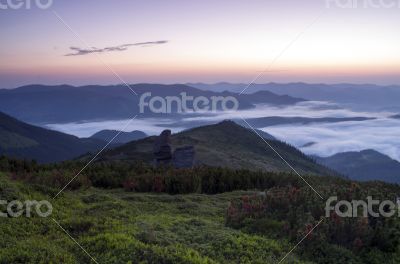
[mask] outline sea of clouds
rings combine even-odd
[[[262,130],[299,148],[306,153],[324,157],[333,155],[337,153],[351,151],[359,151],[367,149],[373,149],[389,156],[394,159],[400,161],[400,143],[399,139],[400,129],[400,120],[385,118],[356,122],[324,123],[317,123],[305,125],[287,125],[275,126],[264,128]]]
[[[112,120],[89,122],[83,122],[56,124],[47,124],[46,127],[50,129],[56,130],[83,138],[89,137],[97,132],[107,129],[108,130],[113,130],[129,132],[135,130],[139,130],[149,135],[158,135],[163,129],[167,128],[166,124],[168,124],[174,121],[167,119],[156,119],[152,118],[142,119],[138,117],[133,120],[126,119],[122,120]],[[178,132],[186,129],[182,127],[177,127],[173,129],[173,132]]]
[[[311,118],[334,117],[340,118],[349,117],[367,117],[376,119],[363,121],[353,121],[330,123],[292,124],[270,126],[260,129],[279,139],[297,147],[307,154],[326,157],[340,152],[353,151],[358,151],[366,149],[374,149],[389,156],[394,159],[400,161],[400,142],[398,138],[400,131],[400,119],[394,119],[389,117],[397,113],[387,112],[364,112],[354,111],[333,103],[326,102],[308,101],[289,106],[283,106],[259,105],[253,109],[230,112],[206,113],[195,117],[182,115],[180,121],[182,126],[171,128],[174,133],[187,129],[185,122],[199,121],[213,123],[228,119],[247,119],[272,116],[291,117],[304,117]],[[47,125],[49,128],[82,137],[88,137],[97,132],[104,129],[120,130],[125,127],[129,120],[113,120],[82,123],[54,124]],[[168,128],[170,123],[178,121],[165,118],[141,119],[139,115],[124,131],[140,130],[149,135],[159,134],[163,129]]]

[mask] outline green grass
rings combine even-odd
[[[280,240],[249,234],[225,226],[225,214],[229,201],[250,193],[241,191],[214,195],[193,194],[172,196],[167,194],[129,193],[119,189],[105,190],[93,188],[71,192],[64,192],[54,201],[51,197],[59,190],[37,185],[29,185],[8,180],[8,176],[0,173],[0,199],[7,200],[20,199],[50,200],[54,207],[52,216],[48,218],[1,218],[0,232],[2,236],[0,243],[0,263],[90,263],[91,259],[62,231],[52,219],[53,218],[100,263],[276,263],[294,246],[285,240]],[[303,263],[295,255],[291,255],[286,263]]]

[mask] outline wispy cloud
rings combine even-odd
[[[124,44],[116,46],[107,47],[103,48],[99,48],[93,47],[89,49],[82,48],[76,47],[70,47],[70,49],[74,52],[66,54],[65,56],[76,56],[87,55],[93,53],[100,53],[118,51],[125,51],[129,48],[133,46],[144,46],[159,45],[168,43],[169,42],[165,40],[161,40],[159,41],[140,42],[136,43]]]

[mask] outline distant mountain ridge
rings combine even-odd
[[[246,168],[252,170],[260,170],[293,172],[262,139],[249,129],[241,126],[231,121],[224,121],[217,124],[194,128],[172,135],[172,144],[173,148],[183,147],[188,145],[195,147],[196,155],[196,163],[217,167],[240,168]],[[261,134],[286,160],[300,172],[322,175],[338,175],[329,169],[316,163],[310,158],[297,149],[285,143],[276,140],[268,139],[268,134]],[[126,144],[104,152],[100,156],[100,160],[139,160],[147,162],[152,162],[153,158],[153,147],[156,137],[153,136]]]
[[[83,154],[94,151],[105,145],[104,141],[96,139],[82,139],[74,136],[51,130],[46,129],[28,124],[0,112],[0,155],[5,155],[29,160],[33,159],[39,162],[56,162],[71,159]]]
[[[141,117],[165,117],[161,114],[156,114],[146,110],[144,113],[139,113],[139,100],[141,95],[149,91],[152,96],[159,96],[164,98],[167,96],[180,96],[184,91],[189,96],[203,96],[210,98],[213,96],[233,96],[238,100],[240,109],[249,109],[254,107],[258,103],[262,102],[277,105],[294,104],[305,100],[284,95],[277,95],[268,91],[264,91],[253,94],[238,95],[237,93],[227,92],[223,92],[205,91],[185,85],[178,84],[172,85],[150,84],[136,84],[129,87],[122,85],[99,86],[95,85],[78,87],[66,85],[52,86],[34,85],[26,86],[14,89],[0,89],[0,111],[15,117],[25,122],[38,124],[61,123],[107,120],[118,120],[131,118],[136,114],[140,114]],[[173,118],[176,114],[176,107],[174,103],[172,111],[169,117]]]
[[[246,89],[245,93],[254,93],[258,91],[269,91],[279,95],[285,95],[304,98],[308,100],[321,101],[329,101],[352,106],[357,109],[377,109],[375,110],[383,109],[396,111],[400,111],[399,101],[400,101],[400,85],[390,85],[386,86],[382,85],[364,84],[317,84],[297,82],[298,83],[275,83],[253,84]],[[213,84],[193,83],[187,84],[200,89],[219,91],[241,92],[248,84],[238,83],[228,83],[224,82]]]
[[[315,157],[317,162],[323,165],[331,168],[354,180],[365,181],[377,180],[394,183],[400,183],[400,162],[396,161],[385,155],[375,150],[368,149],[358,152],[349,152],[339,153],[329,157]]]
[[[147,137],[147,136],[144,132],[136,130],[129,132],[122,132],[114,130],[102,130],[98,132],[89,137],[91,138],[98,139],[108,142],[112,139],[118,134],[118,135],[113,141],[113,143],[127,143],[131,141],[141,139]]]

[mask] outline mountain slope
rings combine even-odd
[[[372,180],[379,180],[394,183],[400,183],[400,163],[381,153],[374,150],[364,150],[360,152],[351,152],[339,153],[326,158],[316,157],[316,161],[321,164],[331,168],[355,180],[365,181]]]
[[[108,142],[112,139],[119,133],[118,137],[116,137],[113,141],[113,143],[120,144],[128,143],[128,142],[140,139],[147,137],[147,136],[144,132],[136,130],[129,132],[121,132],[114,130],[102,130],[92,135],[90,138],[102,140]]]
[[[93,139],[81,139],[77,137],[31,125],[22,122],[0,112],[0,155],[6,155],[21,158],[30,159],[34,159],[40,162],[55,162],[74,158],[85,153],[98,149],[104,145],[103,140]]]
[[[290,172],[292,171],[263,140],[252,131],[237,124],[231,121],[225,121],[218,124],[201,127],[196,128],[172,135],[172,146],[175,148],[187,145],[194,145],[196,153],[196,162],[199,164],[205,164],[210,166],[236,168],[245,168],[253,170],[283,171]],[[144,139],[132,142],[103,153],[101,158],[107,160],[141,160],[149,162],[153,159],[152,149],[156,137],[149,137]],[[300,172],[304,173],[325,174],[335,174],[326,168],[313,162],[310,158],[295,148],[279,141],[266,139],[268,143],[272,146],[295,168]]]

